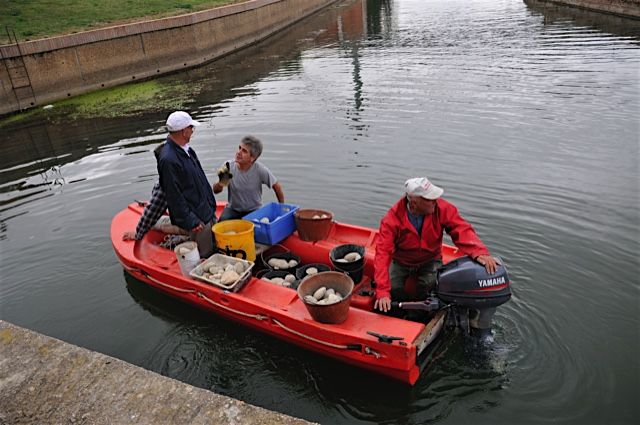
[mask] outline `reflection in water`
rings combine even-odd
[[[368,38],[387,37],[392,33],[392,0],[366,0],[366,7],[367,14],[366,21],[366,35]]]
[[[364,16],[363,10],[366,6],[366,2],[362,2],[362,8],[352,8],[350,13],[346,13],[340,17],[340,33],[341,47],[349,54],[352,59],[352,67],[354,102],[353,110],[347,112],[348,117],[353,121],[352,127],[359,132],[364,132],[366,129],[366,125],[360,124],[360,112],[362,112],[363,92],[363,83],[361,75],[360,63],[359,46],[362,41]],[[349,37],[344,37],[346,33]]]
[[[548,1],[534,0],[524,0],[524,3],[532,10],[543,15],[545,25],[552,25],[570,20],[574,22],[576,26],[582,26],[589,27],[612,34],[620,36],[632,37],[640,39],[640,20],[622,17],[610,14],[596,12],[578,8],[565,6]]]
[[[0,200],[0,205],[11,204],[14,208],[17,200],[36,196],[43,192],[38,187],[53,190],[58,186],[83,180],[65,180],[62,166],[92,154],[117,149],[154,146],[165,138],[163,123],[171,110],[151,110],[130,118],[83,118],[68,122],[68,111],[53,108],[38,115],[4,125],[0,137],[0,154],[3,158],[3,167],[0,171],[0,193],[20,191],[19,195]],[[306,38],[310,29],[301,24],[270,37],[267,42],[260,43],[201,67],[158,79],[162,84],[171,85],[178,81],[181,85],[191,84],[199,89],[194,95],[193,105],[201,105],[193,115],[201,121],[208,121],[223,111],[231,98],[256,96],[260,94],[254,83],[276,71],[283,75],[293,75],[301,71],[301,51],[317,43],[335,42],[337,37],[356,46],[362,34],[364,4],[360,1],[350,1],[351,7],[323,13],[317,23],[320,28],[327,26],[328,30],[316,31],[313,38]],[[361,101],[360,87],[362,83],[354,73],[355,85],[356,113]],[[127,134],[134,139],[113,143],[121,134]],[[338,32],[339,22],[343,22],[342,30]],[[146,128],[141,128],[141,123],[149,123]],[[145,150],[126,153],[131,154],[147,151]]]

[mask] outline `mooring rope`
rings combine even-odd
[[[317,339],[299,332],[287,327],[276,319],[272,318],[273,322],[285,330],[296,335],[301,337],[315,342],[321,344],[334,348],[346,350],[352,347],[345,345],[340,345],[331,343]]]
[[[187,293],[193,293],[197,291],[191,287],[186,289],[173,286],[160,281],[156,279],[142,269],[127,266],[123,264],[123,267],[127,270],[131,272],[135,272],[139,273],[143,275],[150,280],[160,285],[171,289],[178,292]]]
[[[237,310],[216,302],[212,300],[199,291],[197,295],[201,298],[213,305],[220,308],[233,312],[233,313],[247,317],[254,318],[258,320],[267,320],[268,316],[260,314],[253,314],[247,313]]]
[[[185,288],[179,288],[162,282],[158,280],[147,274],[146,277],[149,279],[162,286],[169,288],[178,292],[187,293],[192,293],[196,292],[196,290],[192,288],[188,288],[184,289]]]
[[[329,347],[345,350],[354,349],[355,346],[334,344],[329,342],[323,341],[297,331],[288,327],[276,319],[272,318],[273,322],[285,330],[295,335]],[[197,292],[197,296],[203,299],[209,303],[215,306],[242,316],[253,318],[259,320],[266,320],[270,317],[262,314],[253,314],[240,311],[221,304],[209,298],[201,292]],[[140,269],[124,266],[128,270],[142,273],[149,279],[158,284],[179,292],[190,293],[196,292],[196,290],[191,288],[187,289],[178,288],[160,281],[152,277],[142,270]]]

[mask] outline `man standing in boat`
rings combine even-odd
[[[405,183],[405,196],[396,203],[386,214],[381,221],[376,246],[376,252],[374,261],[376,289],[376,299],[374,307],[386,313],[391,307],[391,298],[395,301],[408,301],[408,296],[404,289],[405,280],[412,274],[417,275],[416,300],[424,300],[435,287],[437,270],[442,264],[442,254],[441,250],[444,230],[448,233],[457,247],[464,253],[483,265],[489,274],[495,273],[497,264],[470,224],[463,219],[454,205],[441,198],[443,189],[433,184],[425,177],[408,179]]]
[[[187,231],[171,224],[169,216],[163,216],[167,209],[166,197],[158,180],[152,188],[151,197],[146,205],[134,231],[125,231],[122,238],[124,240],[141,240],[148,231],[154,228],[169,234],[188,235]],[[166,142],[163,142],[153,150],[157,162],[160,153]]]
[[[221,215],[219,221],[238,219],[262,207],[262,184],[274,190],[278,202],[284,203],[284,196],[281,185],[273,174],[265,165],[258,161],[263,149],[263,144],[259,139],[253,136],[246,136],[242,140],[235,155],[234,160],[226,162],[218,171],[219,181],[212,187],[215,194],[222,192],[224,187],[228,187],[228,203]]]
[[[165,145],[161,150],[158,157],[158,169],[160,185],[165,194],[171,223],[181,228],[189,231],[190,238],[197,242],[199,252],[201,257],[208,257],[213,254],[214,246],[211,228],[216,220],[215,214],[216,204],[213,192],[195,152],[188,144],[195,129],[200,124],[187,113],[182,111],[176,111],[169,115],[166,123],[169,133]]]

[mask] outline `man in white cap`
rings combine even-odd
[[[195,152],[189,145],[194,129],[200,124],[184,111],[176,111],[169,115],[166,124],[169,134],[166,142],[158,156],[158,169],[160,185],[165,194],[171,223],[188,231],[191,239],[197,241],[200,256],[204,258],[212,255],[214,248],[213,238],[211,228],[216,219],[215,214],[216,203],[213,192]]]
[[[433,184],[425,177],[408,179],[404,184],[405,194],[387,213],[381,221],[374,260],[376,289],[376,299],[374,307],[386,313],[391,307],[391,299],[398,301],[408,301],[407,295],[404,290],[404,282],[410,274],[417,274],[416,300],[424,300],[435,285],[436,271],[442,264],[442,256],[441,249],[444,230],[450,235],[455,245],[464,253],[484,265],[488,273],[495,273],[497,264],[470,224],[463,219],[454,205],[441,198],[443,189]]]

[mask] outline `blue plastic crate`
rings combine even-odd
[[[290,204],[270,203],[251,213],[242,218],[250,221],[254,224],[254,238],[257,243],[272,245],[277,243],[284,239],[294,232],[296,228],[294,216],[294,212],[299,208],[297,205]],[[268,217],[270,223],[263,223],[259,221],[265,217]]]

